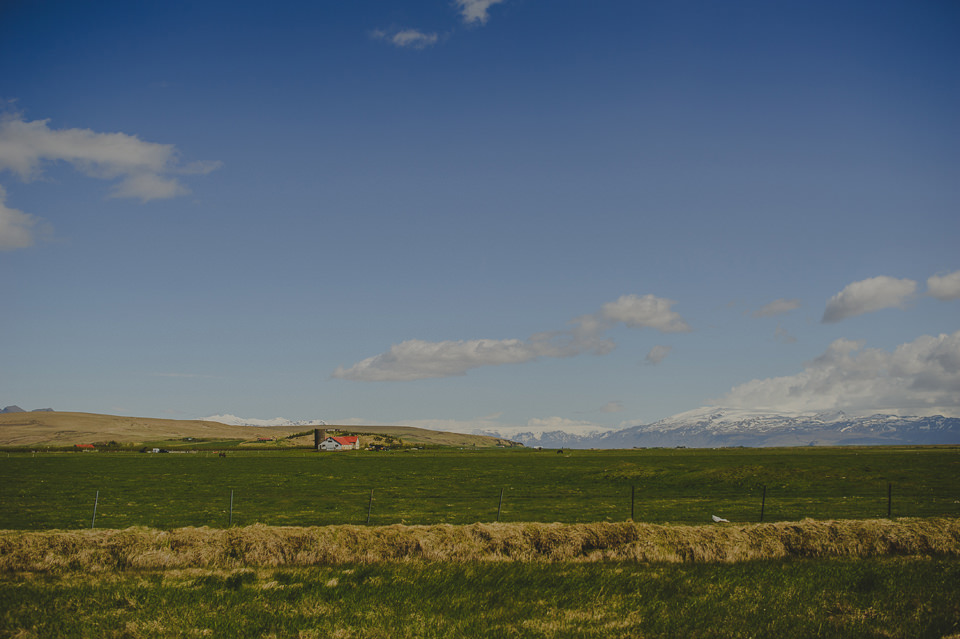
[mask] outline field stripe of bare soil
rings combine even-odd
[[[631,561],[636,562],[732,562],[799,557],[872,557],[893,555],[960,556],[960,518],[907,518],[890,520],[812,520],[744,525],[693,526],[644,524],[635,522],[576,524],[515,523],[417,526],[398,525],[382,526],[273,527],[259,524],[233,529],[181,528],[168,531],[138,527],[119,530],[0,531],[0,572],[163,570],[169,569],[305,566],[415,561],[475,562],[480,561],[557,562]]]

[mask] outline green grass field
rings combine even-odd
[[[135,525],[166,529],[188,526],[227,527],[230,523],[230,500],[233,493],[233,524],[299,525],[364,524],[392,524],[472,523],[500,521],[585,522],[630,520],[652,522],[709,523],[712,514],[740,523],[760,521],[762,499],[764,521],[887,517],[888,486],[892,486],[891,516],[960,516],[960,447],[910,448],[862,448],[750,449],[662,449],[601,451],[467,450],[446,449],[375,452],[232,451],[223,459],[208,451],[178,454],[99,453],[0,453],[0,529],[72,529],[90,527],[98,491],[96,527],[121,528]]]
[[[960,561],[955,550],[928,554],[689,563],[626,561],[460,561],[408,559],[332,565],[204,567],[135,570],[127,560],[97,571],[74,568],[11,569],[0,574],[0,637],[293,637],[302,638],[471,637],[960,637]],[[146,526],[166,530],[187,526],[228,527],[232,491],[234,527],[260,523],[282,526],[352,524],[378,538],[394,533],[362,527],[369,515],[371,525],[492,522],[500,515],[502,521],[582,522],[625,521],[632,515],[636,521],[708,524],[713,513],[739,523],[758,522],[765,485],[764,521],[887,517],[887,486],[892,486],[892,517],[960,517],[960,448],[874,448],[583,451],[467,450],[325,453],[231,450],[225,459],[205,451],[190,454],[86,453],[0,453],[0,530],[89,529],[98,492],[96,528]],[[226,531],[186,530],[183,535],[269,535],[256,527]],[[122,542],[148,529],[117,532]],[[41,564],[59,563],[44,550]],[[715,539],[714,529],[692,528]],[[88,531],[81,536],[115,533]]]
[[[606,638],[633,637],[779,637],[899,637],[916,639],[949,637],[960,631],[960,566],[958,558],[893,558],[746,562],[734,564],[679,564],[592,563],[588,564],[409,563],[280,569],[201,570],[123,573],[104,576],[23,574],[0,580],[0,637],[252,637],[341,638],[558,637]]]

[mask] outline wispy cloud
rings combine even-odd
[[[443,35],[414,28],[392,28],[388,29],[376,29],[370,32],[370,36],[374,39],[387,42],[399,48],[416,49],[425,49],[433,46],[450,35],[450,33]],[[489,19],[489,10],[491,6],[502,2],[505,0],[454,0],[453,5],[458,11],[463,23],[469,25],[485,25]]]
[[[118,181],[112,193],[113,197],[133,197],[145,201],[183,195],[189,192],[177,176],[206,174],[220,167],[220,162],[200,162],[189,164],[181,164],[174,145],[145,142],[134,136],[122,133],[100,133],[85,129],[51,129],[48,120],[25,121],[20,114],[8,114],[0,117],[0,169],[15,172],[24,182],[39,178],[46,164],[61,161],[69,164],[82,173],[93,178]]]
[[[138,198],[142,201],[171,198],[187,194],[190,190],[179,181],[181,176],[206,174],[220,167],[220,162],[199,162],[182,165],[174,145],[145,142],[136,137],[122,133],[99,133],[86,129],[51,129],[48,120],[27,121],[18,113],[0,114],[0,171],[10,171],[26,183],[41,178],[47,165],[64,161],[82,174],[93,178],[116,181],[109,197]],[[49,227],[36,217],[5,205],[6,191],[0,187],[0,251],[33,246],[37,232],[49,232]]]
[[[360,381],[403,381],[464,375],[469,370],[480,367],[523,363],[546,357],[552,358],[571,357],[587,352],[602,355],[613,349],[615,344],[604,336],[605,332],[620,322],[635,328],[651,328],[664,332],[690,331],[689,327],[680,315],[670,308],[675,302],[650,295],[643,296],[625,295],[616,301],[604,305],[599,312],[579,317],[570,322],[570,329],[538,333],[527,339],[481,339],[432,342],[414,339],[395,344],[386,352],[363,360],[348,368],[338,367],[332,377]]]
[[[678,313],[671,310],[674,301],[650,295],[640,296],[630,294],[621,296],[614,302],[604,304],[601,310],[601,316],[605,319],[623,323],[630,327],[648,327],[665,332],[687,332],[691,330],[689,326]]]
[[[779,299],[765,305],[752,313],[753,318],[758,318],[774,316],[785,314],[800,307],[802,303],[798,299]]]
[[[938,299],[946,301],[956,299],[960,299],[960,270],[942,275],[935,275],[928,278],[927,283],[928,294]]]
[[[656,365],[662,362],[672,350],[672,346],[660,345],[652,347],[645,358],[645,363],[652,365]]]
[[[774,333],[774,338],[779,342],[788,344],[797,342],[797,339],[786,330],[782,325],[778,325]]]
[[[493,5],[502,3],[505,0],[455,0],[455,6],[459,9],[463,21],[468,24],[485,24],[489,18],[489,8]]]
[[[906,299],[915,292],[918,283],[909,279],[897,279],[885,276],[879,276],[849,284],[827,302],[822,322],[833,323],[851,317],[887,308],[903,307]]]
[[[40,222],[39,218],[25,213],[19,210],[6,206],[6,190],[0,185],[0,251],[26,248],[32,246],[35,242],[35,230]]]
[[[439,35],[436,33],[428,33],[415,29],[396,29],[392,30],[375,30],[371,32],[371,36],[375,39],[382,40],[401,48],[424,49],[435,45],[439,40]]]
[[[615,413],[622,412],[624,409],[623,403],[619,401],[611,401],[606,404],[601,408],[601,412],[606,413]]]
[[[864,349],[865,342],[846,339],[835,340],[823,354],[805,365],[802,372],[789,376],[750,381],[735,388],[714,403],[723,406],[782,411],[808,411],[841,410],[853,413],[884,411],[897,411],[903,414],[939,414],[960,416],[960,331],[948,335],[924,336],[899,346],[891,352],[880,349]]]

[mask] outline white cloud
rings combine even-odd
[[[847,286],[828,301],[822,320],[826,323],[837,322],[847,318],[891,307],[903,307],[905,300],[915,292],[917,284],[911,279],[897,279],[885,276],[880,276],[852,283]]]
[[[756,318],[775,316],[787,313],[800,307],[802,303],[798,299],[778,299],[768,304],[753,312],[752,316]]]
[[[663,361],[673,348],[670,346],[659,345],[652,347],[645,358],[645,362],[651,365],[656,365]]]
[[[736,387],[714,404],[735,408],[778,411],[809,411],[842,410],[849,413],[891,412],[905,414],[960,416],[960,331],[948,335],[922,336],[911,342],[900,345],[892,352],[879,349],[864,349],[864,342],[841,339],[835,340],[822,355],[805,365],[803,371],[791,376],[754,380]]]
[[[517,339],[495,340],[489,339],[431,342],[413,339],[391,346],[389,351],[364,360],[347,369],[340,367],[332,374],[336,378],[367,381],[406,381],[420,379],[464,375],[466,371],[476,367],[525,362],[535,359],[538,355],[537,349],[532,343]]]
[[[14,172],[24,181],[36,180],[42,173],[45,165],[52,162],[66,162],[82,173],[93,178],[119,181],[111,196],[139,198],[143,201],[174,197],[189,192],[174,176],[190,174],[205,174],[219,167],[220,162],[204,162],[187,165],[180,164],[176,149],[173,145],[145,142],[136,137],[122,133],[99,133],[86,129],[52,129],[48,126],[49,120],[24,121],[21,115],[9,114],[0,117],[0,169]]]
[[[401,48],[423,49],[435,45],[439,39],[438,33],[427,33],[414,29],[403,29],[390,31],[377,30],[372,32],[372,36],[376,39],[383,40]]]
[[[122,180],[111,192],[111,197],[122,198],[140,198],[144,201],[155,199],[166,199],[188,194],[189,190],[175,179],[150,173],[142,173],[131,175]]]
[[[956,299],[960,299],[960,270],[943,275],[935,275],[928,278],[927,282],[928,294],[938,299],[946,301]]]
[[[35,241],[34,231],[40,219],[23,212],[6,206],[6,190],[0,185],[0,251],[31,247]]]
[[[611,401],[606,404],[601,408],[601,412],[606,413],[614,413],[621,412],[625,409],[621,401]]]
[[[687,332],[691,329],[678,313],[671,310],[674,301],[656,297],[650,294],[641,297],[631,294],[621,296],[618,300],[604,304],[600,312],[601,317],[612,321],[625,323],[628,327],[647,327],[654,328],[663,332]]]
[[[681,317],[669,309],[674,302],[649,295],[642,297],[624,295],[614,303],[604,305],[600,312],[579,317],[572,321],[570,329],[535,334],[528,339],[483,339],[431,342],[414,339],[395,344],[386,352],[363,360],[348,368],[339,367],[331,374],[335,378],[363,381],[405,381],[463,375],[470,369],[486,366],[524,363],[544,357],[557,358],[574,356],[587,352],[601,355],[609,353],[615,346],[612,341],[603,337],[603,333],[619,321],[633,327],[651,327],[664,332],[672,332],[690,329]]]
[[[455,0],[454,4],[460,11],[463,21],[468,24],[478,23],[485,24],[489,18],[488,10],[493,5],[503,2],[505,0]]]

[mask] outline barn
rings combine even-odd
[[[325,451],[334,451],[359,449],[359,440],[357,436],[340,436],[338,437],[328,437],[319,445],[318,449]]]

